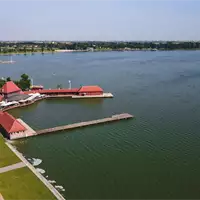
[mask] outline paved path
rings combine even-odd
[[[4,167],[0,168],[0,173],[2,173],[13,170],[27,166],[22,162],[20,162],[18,163]]]
[[[0,200],[4,200],[3,196],[2,196],[0,192]]]

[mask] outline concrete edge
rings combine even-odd
[[[65,198],[55,189],[53,185],[49,183],[47,179],[43,176],[28,162],[19,151],[14,148],[10,143],[6,142],[5,143],[17,157],[19,157],[20,160],[35,174],[43,183],[54,195],[58,200],[65,200]]]

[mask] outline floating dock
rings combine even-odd
[[[40,135],[50,133],[66,130],[70,130],[72,129],[84,127],[94,125],[105,123],[107,123],[121,120],[130,119],[134,117],[134,116],[127,113],[123,113],[123,114],[114,115],[108,118],[106,118],[95,120],[85,122],[75,123],[70,125],[60,126],[52,128],[45,129],[37,131],[35,135]]]

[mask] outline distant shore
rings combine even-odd
[[[29,55],[40,54],[44,54],[57,53],[54,51],[47,51],[41,52],[43,51],[38,51],[36,52],[16,52],[2,53],[1,51],[0,55],[10,56],[15,55]]]
[[[138,51],[195,51],[200,50],[200,48],[196,49],[103,49],[85,50],[70,50],[68,49],[64,50],[60,49],[52,51],[43,51],[31,52],[18,52],[0,53],[0,56],[4,56],[21,55],[27,55],[42,54],[46,54],[63,53],[81,52],[114,52],[119,51],[117,52]],[[6,63],[11,61],[4,61],[0,60],[0,63],[6,62]]]
[[[40,53],[43,54],[50,53],[52,54],[58,52],[98,52],[121,51],[163,51],[192,50],[200,50],[200,41],[180,41],[175,41],[0,41],[0,55],[15,55],[13,54],[20,55],[22,54],[27,55],[31,55]]]

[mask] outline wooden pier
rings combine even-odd
[[[95,120],[84,122],[76,123],[68,125],[55,127],[54,128],[50,128],[37,131],[36,130],[36,135],[38,135],[50,133],[59,131],[75,129],[75,128],[79,128],[88,126],[95,125],[99,124],[112,122],[122,120],[133,118],[133,115],[131,115],[127,113],[123,113],[123,114],[114,115],[108,118],[106,118]]]

